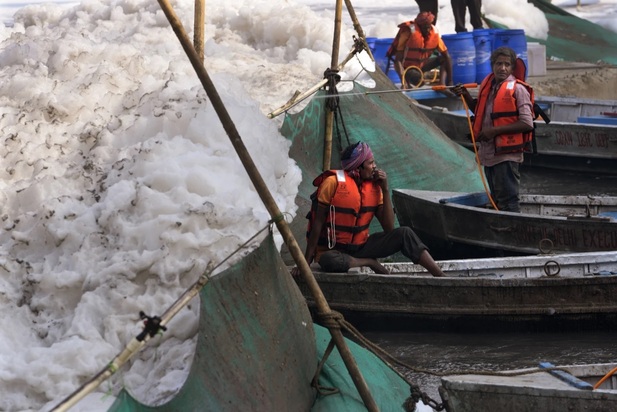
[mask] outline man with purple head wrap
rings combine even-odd
[[[313,184],[318,187],[314,197],[314,205],[309,216],[305,257],[308,263],[318,262],[324,271],[335,272],[345,272],[354,267],[367,266],[377,273],[387,274],[388,270],[376,260],[390,256],[398,252],[424,267],[434,276],[445,276],[430,254],[427,248],[410,227],[394,227],[394,212],[389,191],[386,172],[377,168],[373,154],[367,143],[359,142],[346,148],[341,155],[341,165],[344,170],[330,170],[323,173],[314,180]],[[377,218],[383,228],[382,232],[369,234],[369,227],[373,217]],[[291,273],[297,275],[297,267]]]
[[[351,152],[347,158],[341,158],[341,165],[345,171],[352,171],[360,168],[361,165],[367,160],[373,158],[373,153],[367,143],[360,142],[355,145],[351,146],[350,147]]]

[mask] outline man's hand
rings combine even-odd
[[[373,172],[373,180],[377,182],[380,186],[382,190],[388,190],[388,188],[387,173],[383,170],[379,169],[375,169]]]
[[[480,131],[480,132],[476,137],[476,141],[482,142],[485,141],[490,141],[496,137],[497,133],[495,129],[496,128],[487,127]]]
[[[469,95],[469,93],[467,89],[462,83],[458,83],[451,88],[451,92],[457,96],[465,95],[465,94]]]

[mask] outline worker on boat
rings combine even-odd
[[[389,60],[394,59],[394,67],[401,79],[402,88],[406,89],[412,86],[421,86],[423,74],[440,66],[440,85],[452,85],[452,63],[446,46],[433,24],[435,17],[431,12],[425,11],[419,13],[414,21],[408,21],[400,24],[398,32],[386,54]]]
[[[477,99],[473,99],[464,85],[455,85],[451,91],[458,96],[462,95],[469,108],[475,115],[472,127],[472,137],[477,148],[478,160],[484,168],[484,173],[493,199],[499,211],[520,212],[519,194],[520,178],[519,166],[523,161],[523,153],[532,137],[533,127],[533,89],[523,81],[525,69],[523,61],[517,58],[516,53],[513,49],[504,46],[493,50],[490,60],[492,71],[481,83]],[[524,73],[515,76],[518,71]]]
[[[341,155],[341,165],[344,170],[331,170],[324,172],[312,182],[318,188],[312,197],[313,203],[309,218],[305,256],[308,263],[318,262],[322,269],[329,272],[347,272],[350,268],[367,266],[377,273],[386,275],[390,272],[376,259],[390,256],[398,252],[424,267],[434,276],[445,276],[430,254],[428,249],[409,226],[394,228],[394,212],[388,186],[387,173],[383,170],[378,169],[370,147],[365,143],[359,142],[346,148]],[[375,215],[379,221],[384,231],[369,235],[369,226]],[[299,270],[294,267],[292,274],[297,275]]]

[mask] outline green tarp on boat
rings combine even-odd
[[[261,246],[234,266],[211,279],[199,294],[201,303],[198,342],[191,369],[186,381],[176,396],[165,404],[158,406],[147,406],[136,400],[124,389],[108,411],[112,412],[273,411],[366,411],[365,407],[336,348],[330,355],[319,378],[320,386],[338,388],[340,393],[321,397],[311,385],[311,380],[331,338],[327,329],[313,324],[305,300],[278,253],[270,235]],[[410,393],[409,385],[393,370],[369,351],[347,340],[348,345],[371,392],[381,411],[403,411],[403,404]]]
[[[617,33],[611,31],[589,21],[573,15],[549,2],[542,0],[532,0],[528,1],[544,13],[549,25],[548,39],[538,39],[527,36],[527,41],[539,43],[545,45],[547,58],[554,58],[567,61],[597,63],[601,62],[617,66]],[[492,28],[508,28],[489,19],[485,19]]]
[[[377,166],[388,173],[389,187],[393,189],[407,188],[470,192],[483,191],[482,177],[475,161],[474,154],[451,140],[404,95],[378,67],[375,72],[367,72],[375,82],[375,87],[370,90],[356,83],[352,91],[338,93],[338,104],[343,121],[339,121],[338,133],[334,131],[331,165],[333,169],[340,168],[339,152],[347,145],[347,137],[351,143],[363,141],[369,144],[375,156]],[[290,227],[302,248],[305,243],[306,221],[305,217],[310,207],[310,195],[315,189],[311,181],[322,172],[323,161],[326,108],[325,92],[321,91],[316,94],[302,111],[294,114],[287,114],[281,129],[282,134],[291,141],[290,157],[296,161],[303,175],[296,201],[300,209]],[[382,230],[375,218],[370,231]],[[460,132],[467,135],[470,130],[464,129]]]
[[[357,84],[351,92],[340,92],[337,96],[346,135],[339,121],[340,138],[334,132],[331,168],[340,168],[338,153],[347,145],[347,136],[351,143],[363,141],[369,144],[374,154],[378,167],[386,171],[391,188],[406,188],[463,191],[484,190],[477,169],[473,153],[450,140],[437,126],[420,111],[404,93],[398,91],[390,79],[378,69],[372,73],[368,72],[377,85],[371,90]],[[324,145],[326,102],[323,92],[319,92],[300,113],[287,114],[280,132],[292,143],[290,155],[302,170],[303,178],[298,195],[307,199],[315,189],[311,182],[322,170],[322,157]],[[461,134],[468,134],[469,130],[461,130]]]

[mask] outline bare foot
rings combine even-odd
[[[382,274],[389,274],[389,271],[375,259],[371,258],[353,258],[353,256],[350,260],[350,268],[366,266],[373,270],[375,273]]]
[[[375,261],[368,265],[375,273],[382,274],[389,274],[390,272],[381,264],[376,260],[373,260]]]

